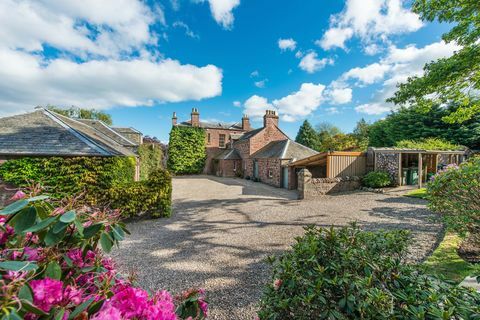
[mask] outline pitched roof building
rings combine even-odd
[[[60,156],[64,157],[83,156],[98,156],[102,157],[115,156],[135,156],[134,147],[137,144],[118,134],[101,121],[73,119],[40,107],[35,112],[0,118],[0,161],[25,156]]]
[[[233,124],[204,122],[200,120],[198,109],[194,108],[189,121],[179,123],[175,112],[172,118],[172,126],[200,127],[206,130],[207,161],[204,169],[204,173],[222,176],[238,176],[260,181],[278,187],[293,188],[296,180],[295,173],[290,171],[288,164],[293,161],[316,154],[315,151],[293,141],[279,128],[279,118],[275,111],[267,110],[263,118],[263,127],[256,129],[251,128],[249,117],[244,115],[241,121]]]

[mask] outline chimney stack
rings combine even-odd
[[[251,129],[249,118],[247,114],[244,114],[242,118],[242,129],[246,131],[250,131]]]
[[[200,125],[199,113],[197,108],[192,108],[191,117],[191,123],[192,127],[199,127]]]
[[[276,111],[272,110],[266,110],[266,114],[264,116],[264,127],[277,126],[278,128],[278,123],[279,119],[278,114],[277,116]]]
[[[176,112],[173,112],[172,121],[172,126],[176,126],[177,124],[177,117]]]

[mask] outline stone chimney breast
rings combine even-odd
[[[250,131],[251,129],[251,127],[248,115],[246,114],[244,114],[242,118],[242,129],[246,131]]]
[[[199,113],[197,108],[192,108],[191,117],[191,125],[194,127],[198,127],[200,126],[200,122]]]
[[[172,126],[176,126],[177,124],[177,119],[178,121],[177,117],[176,112],[173,112],[172,121]]]
[[[264,116],[264,127],[274,126],[278,126],[279,118],[275,110],[266,110],[266,114]]]

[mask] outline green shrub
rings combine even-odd
[[[202,172],[205,164],[206,156],[205,131],[204,129],[192,127],[182,127],[174,126],[170,132],[170,136],[168,154],[168,161],[167,166],[170,171],[176,174],[197,174]]]
[[[143,144],[138,147],[138,152],[140,163],[140,180],[144,180],[148,179],[149,175],[153,172],[159,169],[162,169],[162,163],[163,153],[161,147],[157,145],[151,144]]]
[[[470,319],[480,314],[480,295],[473,290],[446,283],[426,275],[421,270],[404,262],[409,239],[408,231],[401,230],[386,232],[364,232],[354,226],[337,229],[308,227],[304,236],[297,239],[292,250],[277,258],[269,259],[273,266],[272,282],[266,288],[260,303],[259,319],[297,319],[301,320],[318,319]]]
[[[96,197],[96,193],[120,184],[128,183],[134,180],[136,159],[132,157],[78,157],[70,158],[50,157],[46,158],[34,157],[27,157],[8,161],[0,166],[0,179],[8,183],[21,187],[25,187],[29,186],[33,183],[39,183],[45,186],[50,196],[60,199],[69,196],[81,193],[85,191],[93,197],[92,202]]]
[[[477,156],[464,163],[459,166],[454,165],[450,165],[435,175],[427,185],[427,193],[430,201],[429,206],[432,210],[441,214],[444,218],[445,223],[449,228],[461,233],[468,231],[480,234],[480,157]]]
[[[430,150],[443,150],[447,151],[452,150],[464,150],[465,148],[459,145],[453,144],[445,140],[438,138],[425,138],[427,139],[411,140],[403,140],[396,143],[397,148],[413,149]]]
[[[127,183],[110,188],[107,192],[103,194],[104,199],[103,202],[109,202],[110,207],[116,209],[120,209],[123,217],[129,217],[138,215],[147,214],[154,218],[163,217],[167,217],[171,215],[172,180],[170,175],[166,170],[158,169],[151,173],[148,180]]]
[[[383,171],[373,171],[368,173],[363,177],[362,182],[366,187],[375,188],[381,188],[389,186],[393,183],[390,176],[387,172]]]

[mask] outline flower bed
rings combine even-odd
[[[93,319],[97,320],[140,319],[172,320],[177,319],[204,319],[207,315],[207,307],[204,290],[191,290],[175,297],[163,289],[151,294],[140,288],[134,286],[132,280],[119,275],[112,260],[104,256],[103,252],[108,252],[123,239],[128,231],[120,220],[120,211],[102,211],[85,207],[78,209],[74,202],[64,203],[56,209],[46,196],[35,196],[28,198],[23,192],[17,192],[14,197],[15,202],[0,210],[0,302],[4,319]]]

